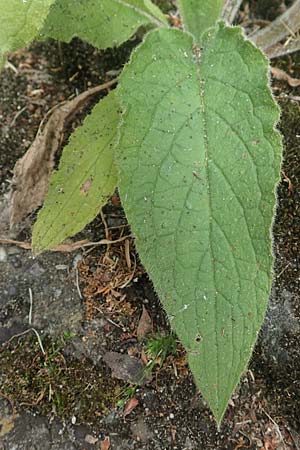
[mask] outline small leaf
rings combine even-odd
[[[76,36],[88,42],[98,48],[102,49],[119,45],[129,39],[141,25],[166,26],[167,22],[159,8],[152,4],[150,0],[87,0],[83,1],[63,0],[65,1],[58,0],[51,9],[42,34],[48,37],[67,42]]]
[[[137,337],[139,341],[142,341],[145,336],[153,331],[153,323],[151,318],[146,308],[143,305],[142,315],[141,315],[137,329]]]
[[[0,69],[3,64],[5,54],[23,47],[30,43],[35,37],[42,26],[47,15],[50,7],[54,0],[27,0],[26,2],[21,0],[0,0]]]
[[[81,126],[72,135],[69,143],[64,149],[59,168],[52,176],[48,193],[43,207],[38,216],[33,233],[33,247],[35,252],[40,252],[54,247],[66,238],[75,234],[84,228],[86,224],[93,220],[114,190],[117,182],[117,177],[114,162],[114,148],[119,120],[118,106],[116,101],[114,92],[112,92],[97,104]]]
[[[144,42],[133,54],[130,62],[123,71],[118,91],[124,110],[117,163],[120,167],[119,185],[122,202],[136,238],[136,244],[142,261],[168,314],[171,324],[181,340],[188,354],[189,363],[197,384],[210,406],[216,418],[220,422],[230,398],[248,362],[264,317],[269,294],[273,259],[271,249],[270,232],[275,202],[274,187],[279,177],[281,154],[281,139],[274,127],[279,117],[279,110],[272,97],[269,86],[267,61],[260,51],[244,38],[238,27],[228,28],[221,23],[204,35],[201,49],[194,45],[192,37],[178,30],[156,30],[148,34]]]
[[[101,443],[100,449],[103,450],[109,450],[111,448],[110,443],[110,439],[109,437],[105,437],[105,438]]]
[[[139,404],[139,400],[137,398],[133,397],[130,399],[129,399],[125,406],[123,414],[123,417],[125,417],[129,415]]]
[[[184,29],[190,32],[194,37],[197,43],[201,43],[201,37],[205,31],[216,23],[221,16],[222,9],[224,0],[178,0],[178,4],[180,13],[183,21]]]

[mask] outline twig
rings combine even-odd
[[[105,229],[105,236],[108,241],[110,236],[108,225],[103,212],[101,209],[100,213],[101,219]]]
[[[131,237],[131,235],[127,235],[115,240],[101,239],[103,240],[93,242],[86,240],[77,241],[73,243],[69,244],[61,244],[48,251],[56,252],[69,253],[73,251],[77,250],[81,248],[88,247],[103,245],[109,245],[117,243],[125,240]],[[31,250],[32,248],[31,244],[28,242],[19,241],[10,239],[0,239],[0,245],[15,245],[26,250]]]
[[[125,240],[125,253],[126,263],[129,270],[131,269],[131,265],[130,250],[130,242],[129,240]]]
[[[283,44],[276,44],[276,45],[269,48],[266,52],[267,55],[270,59],[293,53],[300,50],[300,38],[296,38],[298,39],[289,39]]]
[[[29,292],[30,306],[28,318],[29,325],[32,325],[32,317],[33,301],[33,297],[31,288],[29,288]]]
[[[83,298],[79,285],[79,277],[78,268],[78,264],[77,262],[75,270],[76,278],[76,285],[77,291],[81,300],[83,299]]]
[[[119,325],[111,319],[107,317],[105,317],[105,320],[113,325],[118,328],[122,330],[123,331],[125,330]]]
[[[123,289],[131,282],[134,277],[136,270],[136,265],[137,267],[136,260],[134,257],[134,266],[132,271],[129,277],[125,283],[124,283],[119,287],[122,289]]]
[[[267,53],[269,57],[274,57],[269,54],[268,50],[275,46],[285,39],[300,28],[300,0],[296,0],[291,7],[268,26],[256,32],[251,36],[251,40],[259,47]]]
[[[29,328],[21,333],[14,335],[7,341],[2,345],[6,345],[8,344],[14,339],[22,336],[26,334],[27,334],[32,331],[33,332],[36,334],[39,345],[41,350],[44,356],[46,354],[42,344],[42,342],[38,333],[36,329],[32,328]]]
[[[287,176],[283,170],[281,170],[282,176],[283,174],[284,180],[287,184],[288,182],[288,191],[291,192],[293,191],[293,186],[291,181],[289,177],[287,177]]]
[[[284,439],[280,430],[279,426],[274,420],[264,409],[263,407],[262,410],[264,413],[268,418],[274,425],[277,433],[283,444],[285,449],[286,449],[286,447]]]
[[[288,263],[280,272],[276,277],[277,280],[285,271],[290,265],[290,263]]]
[[[18,70],[11,62],[7,60],[5,63],[5,69],[9,68],[16,74],[18,74]]]
[[[225,2],[223,8],[222,17],[228,24],[232,24],[238,12],[243,0],[225,0]]]
[[[15,124],[18,118],[27,108],[27,106],[25,106],[17,112],[12,120],[10,124],[10,127],[13,127]]]

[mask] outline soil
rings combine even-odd
[[[171,334],[168,322],[153,288],[136,255],[128,224],[116,193],[100,215],[74,241],[84,237],[94,241],[106,237],[118,241],[113,245],[78,250],[69,254],[49,253],[36,257],[16,246],[0,246],[0,448],[7,450],[47,449],[174,450],[300,449],[300,370],[299,243],[300,221],[299,215],[300,147],[300,88],[290,88],[287,83],[273,80],[273,91],[282,109],[280,127],[284,141],[284,155],[281,181],[277,188],[278,204],[273,230],[275,261],[273,286],[266,318],[251,362],[231,402],[219,432],[211,413],[196,388],[186,363],[185,354],[175,336]],[[87,89],[112,79],[127,60],[132,49],[138,42],[138,38],[116,50],[99,51],[76,39],[69,44],[59,44],[53,41],[35,44],[10,56],[10,65],[0,75],[0,116],[1,120],[0,151],[0,236],[29,241],[34,218],[30,216],[17,230],[9,230],[7,225],[8,193],[15,162],[29,147],[45,114],[56,104]],[[274,1],[270,7],[264,9],[264,2],[250,2],[251,17],[266,19],[277,15],[283,3]],[[300,55],[294,55],[271,62],[295,77],[300,77]],[[166,358],[157,357],[151,370],[141,377],[140,361],[147,362],[157,345],[166,351]],[[151,336],[143,340],[138,338],[142,326],[141,315],[146,309],[151,319],[147,325]],[[76,127],[82,118],[77,118],[65,137]],[[119,370],[112,364],[117,351]],[[128,383],[133,378],[140,380],[140,384]],[[100,94],[87,106],[86,114]],[[242,9],[247,10],[248,2],[244,2]]]

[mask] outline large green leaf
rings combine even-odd
[[[249,359],[265,314],[270,285],[272,261],[270,230],[275,204],[274,186],[279,176],[281,148],[281,139],[274,127],[279,117],[279,110],[272,97],[268,84],[268,64],[262,53],[244,38],[239,28],[227,28],[221,23],[205,34],[202,51],[194,45],[192,37],[178,30],[155,30],[148,35],[145,41],[134,53],[121,78],[118,94],[124,109],[119,148],[118,163],[120,167],[119,185],[122,202],[136,238],[137,249],[170,319],[188,354],[189,363],[198,385],[213,411],[216,418],[220,421],[230,398]]]
[[[114,92],[112,92],[97,104],[81,126],[71,135],[70,142],[64,149],[59,168],[51,177],[49,190],[43,207],[38,216],[33,233],[33,247],[35,252],[40,252],[51,248],[60,243],[66,238],[82,230],[84,226],[93,220],[114,190],[117,183],[117,177],[114,162],[114,149],[119,119],[118,107]]]
[[[49,11],[49,9],[54,0],[0,0],[0,68],[7,52],[14,51],[27,45],[33,40],[40,29]]]
[[[68,42],[75,36],[80,38],[99,48],[105,48],[117,46],[129,39],[139,27],[143,25],[164,26],[168,23],[159,8],[152,4],[150,0],[75,0],[57,0],[51,9],[43,31],[44,35],[63,41]]]
[[[209,28],[214,25],[221,16],[224,0],[178,0],[179,10],[183,20],[184,29],[192,33],[196,40],[196,42],[200,43],[202,34]]]

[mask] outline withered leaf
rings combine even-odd
[[[49,179],[54,166],[54,160],[56,152],[60,149],[64,131],[67,125],[79,110],[91,96],[100,91],[106,89],[115,84],[117,80],[113,80],[90,89],[82,93],[73,99],[57,105],[51,114],[45,126],[40,128],[35,139],[30,147],[23,157],[18,160],[14,168],[14,174],[12,182],[13,188],[11,201],[10,224],[12,226],[19,222],[26,216],[42,204],[48,189]]]
[[[139,322],[137,329],[137,337],[140,342],[147,334],[152,332],[153,328],[153,325],[152,320],[149,314],[144,306],[143,305],[143,310]]]

